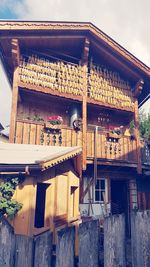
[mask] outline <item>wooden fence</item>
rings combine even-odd
[[[145,211],[143,212],[135,212],[131,214],[131,249],[126,250],[127,246],[126,247],[127,241],[125,235],[125,219],[124,215],[115,215],[106,218],[104,222],[103,234],[104,236],[104,245],[102,249],[100,242],[100,228],[98,220],[94,220],[80,224],[77,233],[74,226],[69,227],[59,230],[57,234],[56,253],[56,258],[54,255],[52,240],[52,235],[49,231],[39,235],[34,238],[14,234],[13,229],[8,223],[7,221],[3,220],[0,225],[0,266],[3,267],[75,267],[133,267],[150,267],[150,211]],[[78,233],[78,242],[79,254],[78,261],[75,261],[75,238]],[[100,256],[103,248],[104,262],[103,264],[101,259],[100,261]],[[131,257],[131,262],[127,261],[128,253]]]

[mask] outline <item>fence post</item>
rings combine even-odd
[[[0,266],[10,267],[11,265],[12,267],[14,266],[14,262],[15,246],[15,236],[13,230],[13,229],[9,223],[4,219],[2,219],[2,221],[0,223]]]
[[[116,215],[105,218],[104,225],[104,267],[126,267],[125,252],[125,218],[123,214],[121,215]]]
[[[99,237],[100,233],[99,226],[99,222],[98,220],[94,220],[92,221],[86,222],[79,225],[79,267],[98,267],[99,261]]]
[[[52,235],[50,231],[49,231],[47,232],[46,232],[37,236],[35,239],[35,248],[34,263],[34,267],[51,267],[52,248]]]
[[[34,247],[33,238],[26,236],[20,235],[16,235],[16,245],[15,262],[15,267],[32,267],[33,265],[33,249]]]
[[[141,212],[133,212],[131,215],[131,235],[132,255],[132,266],[135,267],[141,267],[141,266],[145,267],[149,267],[150,265],[150,220],[150,211],[145,211]]]
[[[69,227],[67,227],[58,231],[57,236],[56,253],[56,267],[74,267],[75,246],[75,227],[73,226]]]

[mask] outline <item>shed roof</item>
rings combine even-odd
[[[17,144],[3,143],[1,144],[0,145],[0,165],[4,164],[9,165],[31,165],[36,164],[40,165],[45,168],[46,167],[50,167],[57,164],[70,158],[72,158],[81,153],[82,149],[79,147],[67,147],[49,146],[35,145]]]

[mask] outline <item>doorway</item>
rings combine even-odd
[[[123,181],[117,180],[111,180],[111,212],[113,215],[116,214],[120,214],[124,213],[125,215],[126,229],[127,233],[129,233],[130,225],[130,215],[129,217],[130,211],[129,190],[128,185],[128,181],[122,180]]]

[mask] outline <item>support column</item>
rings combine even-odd
[[[17,39],[12,39],[12,43],[11,41],[12,47],[12,55],[14,66],[13,82],[12,95],[11,115],[10,124],[10,130],[9,141],[10,143],[14,143],[15,141],[15,134],[16,122],[17,112],[18,94],[18,68],[20,60],[20,53],[18,41]]]
[[[87,150],[87,98],[88,84],[87,77],[88,69],[88,65],[89,47],[90,43],[88,39],[85,39],[85,42],[83,54],[82,58],[81,63],[82,64],[84,73],[83,72],[84,77],[83,92],[82,109],[82,115],[83,131],[83,135],[82,139],[83,141],[82,145],[83,149],[83,170],[86,170],[86,166]]]
[[[137,99],[138,97],[141,93],[143,88],[144,82],[145,81],[141,78],[137,83],[135,87],[134,96],[135,96],[135,100],[134,117],[135,130],[136,144],[137,160],[138,165],[137,163],[137,170],[138,174],[141,174],[142,173],[142,169],[141,152],[141,146],[140,139],[139,122],[139,118],[138,105],[138,101]]]
[[[135,100],[135,106],[134,117],[135,131],[136,145],[137,161],[137,170],[138,174],[141,174],[142,173],[142,169],[141,154],[141,148],[140,139],[139,124],[139,120],[138,105],[138,100]]]

